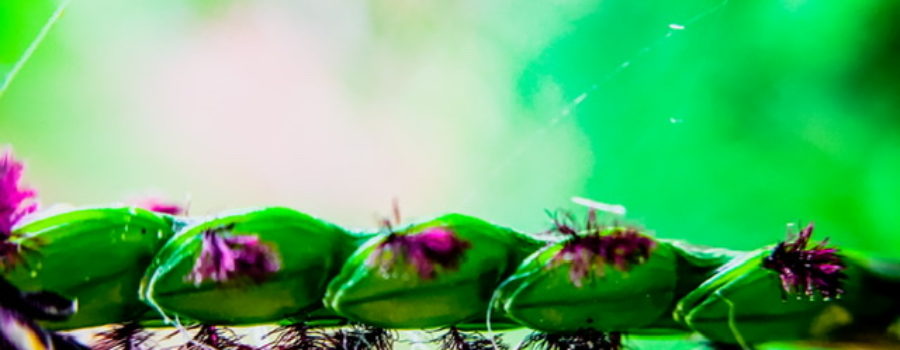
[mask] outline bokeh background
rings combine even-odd
[[[11,81],[10,72],[59,4],[48,0],[5,0],[0,5],[0,82],[11,82],[0,97],[0,144],[10,144],[27,163],[27,182],[39,189],[44,203],[105,204],[153,194],[190,204],[191,214],[200,215],[246,206],[287,205],[351,227],[373,227],[397,197],[405,217],[411,220],[450,211],[464,212],[533,233],[548,228],[544,209],[580,210],[570,199],[577,196],[626,206],[626,220],[652,230],[657,236],[738,249],[751,249],[783,238],[787,222],[816,222],[818,233],[845,247],[900,258],[900,2],[868,0],[601,0],[513,1],[509,0],[217,1],[73,1]]]

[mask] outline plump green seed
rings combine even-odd
[[[340,314],[357,321],[386,328],[421,328],[444,327],[464,322],[483,319],[491,296],[495,288],[518,264],[529,252],[539,247],[541,243],[506,228],[500,227],[476,218],[458,214],[450,214],[374,238],[354,252],[339,274],[329,285],[324,304]],[[415,253],[427,248],[417,247],[412,237],[439,231],[438,240],[449,239],[462,248],[444,259],[459,259],[454,263],[444,264],[416,260]],[[408,242],[394,245],[387,242]]]
[[[876,334],[884,332],[892,316],[900,312],[900,301],[896,300],[896,295],[900,295],[900,281],[897,277],[875,273],[870,267],[872,262],[857,255],[844,256],[847,278],[843,284],[843,293],[840,298],[823,298],[819,296],[793,295],[785,293],[777,272],[763,268],[763,259],[771,253],[771,249],[762,249],[735,260],[726,266],[718,273],[681,300],[677,307],[675,315],[677,319],[709,339],[718,342],[749,346],[762,342],[818,339],[822,340],[836,337],[847,336],[851,333]]]
[[[357,238],[337,226],[291,209],[271,207],[225,214],[187,227],[166,243],[148,269],[141,285],[140,296],[166,317],[174,316],[207,324],[248,324],[278,321],[290,317],[302,318],[306,314],[321,308],[321,300],[327,283],[337,272],[349,252],[354,248]],[[217,280],[196,278],[197,265],[204,249],[204,237],[211,233],[227,237],[248,237],[256,240],[270,253],[276,268],[263,276],[242,275],[240,269],[234,271],[236,275]]]
[[[60,322],[46,322],[47,327],[55,329],[72,329],[128,321],[140,316],[150,310],[138,300],[136,292],[143,272],[160,246],[172,233],[173,219],[138,208],[123,207],[116,208],[77,209],[37,219],[15,230],[11,241],[22,246],[20,261],[3,273],[8,280],[24,291],[51,291],[76,301],[78,306],[78,312],[67,320]]]
[[[554,265],[553,260],[563,248],[564,242],[560,242],[536,252],[523,263],[512,277],[503,284],[498,292],[501,308],[516,321],[530,328],[545,332],[568,332],[580,329],[595,329],[605,331],[618,331],[636,329],[650,324],[661,316],[673,300],[676,283],[675,252],[669,244],[659,244],[648,260],[623,272],[610,264],[598,267],[594,275],[588,275],[580,285],[573,283],[568,265]]]

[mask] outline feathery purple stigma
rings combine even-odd
[[[588,216],[584,232],[580,234],[574,227],[570,215],[568,224],[554,218],[555,231],[570,236],[560,251],[552,258],[550,268],[566,263],[570,264],[569,273],[569,279],[576,287],[582,287],[584,278],[593,270],[595,274],[602,275],[606,265],[611,265],[621,271],[627,271],[634,265],[639,265],[649,259],[651,251],[655,248],[656,242],[651,238],[641,234],[635,228],[615,228],[605,233],[597,223],[595,214],[592,210]]]
[[[20,187],[20,181],[22,172],[24,167],[22,163],[15,160],[11,152],[7,151],[0,155],[0,240],[4,240],[9,237],[13,228],[24,216],[33,212],[37,209],[37,204],[33,200],[36,196],[36,192],[30,189]]]
[[[392,272],[397,266],[399,261],[406,263],[415,268],[419,276],[423,279],[432,279],[436,277],[436,266],[450,270],[456,269],[461,262],[464,252],[471,247],[470,243],[459,238],[450,229],[443,227],[432,227],[415,234],[403,234],[391,233],[375,250],[369,262],[370,265],[379,266],[386,273]]]
[[[269,246],[260,241],[259,237],[255,235],[234,235],[226,232],[233,228],[233,224],[224,227],[205,231],[202,238],[202,251],[187,279],[198,285],[205,281],[225,282],[241,277],[248,277],[258,283],[280,269],[280,264],[276,254]]]
[[[177,204],[166,202],[157,198],[145,198],[137,203],[137,206],[154,212],[172,215],[174,216],[186,214],[186,209],[182,206]]]
[[[827,238],[814,246],[809,247],[810,240],[813,229],[813,224],[808,224],[800,233],[795,240],[782,242],[775,247],[770,255],[764,258],[763,267],[776,271],[779,275],[784,293],[791,294],[802,294],[812,298],[817,292],[824,298],[828,299],[838,296],[843,293],[843,281],[847,276],[843,271],[846,267],[836,248],[827,247]]]

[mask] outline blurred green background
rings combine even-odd
[[[645,226],[661,237],[685,239],[695,243],[749,249],[782,239],[787,222],[816,222],[818,234],[847,247],[900,258],[900,21],[900,2],[860,0],[667,1],[585,0],[528,2],[463,0],[447,1],[371,0],[352,2],[310,1],[238,1],[72,2],[0,98],[0,144],[10,144],[28,164],[27,181],[40,190],[44,203],[102,204],[152,194],[190,203],[191,214],[200,215],[237,207],[276,204],[292,206],[349,226],[374,226],[397,197],[408,220],[456,210],[532,232],[548,228],[544,209],[580,208],[569,200],[574,196],[627,206],[626,220]],[[59,3],[45,0],[7,0],[0,3],[0,75],[4,81]]]

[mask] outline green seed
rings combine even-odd
[[[675,251],[670,244],[658,244],[647,261],[623,271],[608,263],[595,267],[594,275],[590,275],[579,285],[573,282],[568,265],[556,265],[553,261],[564,247],[565,242],[559,242],[536,252],[523,263],[512,277],[501,286],[498,295],[503,310],[516,321],[530,328],[545,332],[568,332],[581,329],[595,329],[605,331],[623,331],[647,326],[662,316],[674,298],[676,283]]]
[[[27,224],[14,231],[11,241],[24,247],[19,263],[3,273],[9,281],[24,291],[49,291],[77,301],[78,312],[66,321],[45,323],[48,328],[59,329],[69,329],[94,326],[127,321],[139,316],[148,311],[147,307],[139,301],[136,292],[145,268],[165,238],[170,237],[173,220],[139,208],[116,208],[79,209],[42,218]]]
[[[374,238],[354,252],[339,274],[329,285],[325,304],[340,314],[357,321],[385,328],[421,328],[444,327],[471,320],[477,325],[485,314],[494,289],[529,252],[539,247],[541,243],[506,228],[500,227],[476,218],[458,214],[450,214],[388,234],[384,234]]]
[[[763,267],[763,259],[771,254],[771,249],[763,249],[737,259],[679,302],[675,314],[676,318],[706,337],[716,342],[736,344],[749,347],[754,344],[772,341],[784,341],[832,338],[848,331],[876,334],[884,332],[891,319],[900,312],[900,301],[896,300],[896,293],[900,292],[900,279],[875,272],[867,266],[872,264],[871,260],[857,255],[843,256],[847,278],[843,283],[843,293],[839,299],[828,299],[816,296],[796,295],[786,295],[777,272]]]
[[[278,321],[290,317],[302,318],[305,314],[321,308],[321,300],[327,283],[337,272],[349,251],[353,249],[357,238],[339,227],[288,208],[272,207],[240,211],[224,215],[187,227],[166,243],[148,269],[141,285],[140,295],[149,304],[153,306],[165,317],[174,316],[207,324],[248,324]],[[212,236],[220,237],[219,244],[233,238],[258,240],[257,249],[267,254],[272,269],[264,271],[244,270],[239,266],[231,271],[232,275],[209,278],[197,277],[198,264],[203,258],[205,241]],[[233,253],[240,254],[245,247],[236,246]],[[229,264],[223,261],[212,261],[216,264]],[[229,262],[241,264],[239,260]]]

